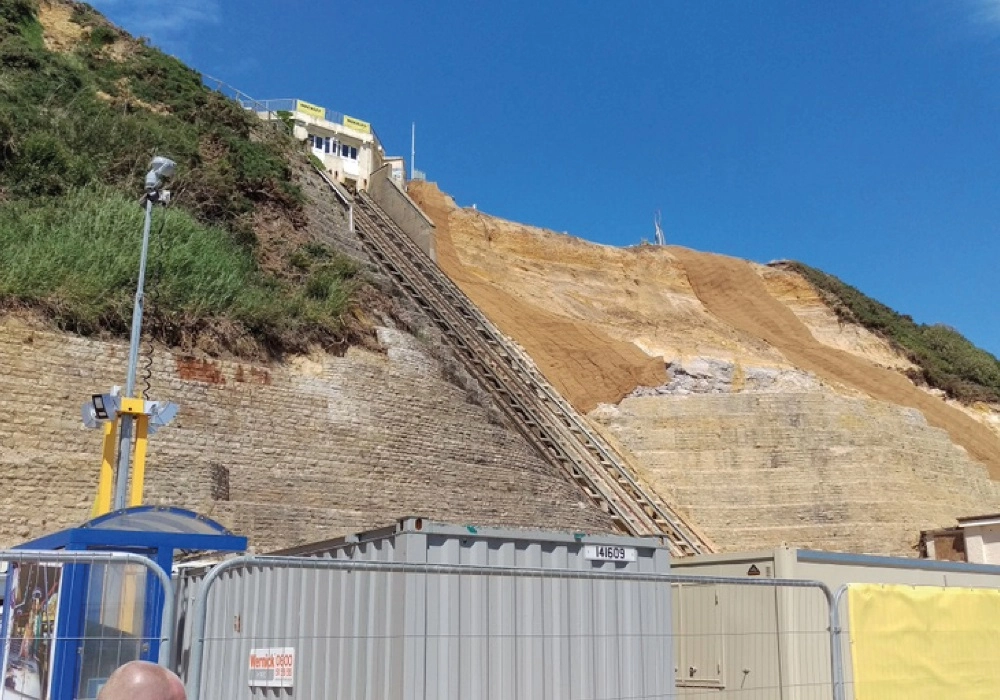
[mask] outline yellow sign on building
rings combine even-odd
[[[300,100],[296,100],[296,111],[319,119],[325,119],[326,114],[325,112],[325,108]]]
[[[351,129],[365,133],[371,133],[371,127],[370,123],[345,115],[343,118],[343,125]]]

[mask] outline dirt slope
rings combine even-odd
[[[744,260],[703,253],[673,246],[670,251],[682,262],[695,293],[709,311],[728,324],[760,338],[778,349],[799,368],[809,371],[834,384],[842,384],[880,400],[920,410],[931,425],[946,430],[954,442],[966,449],[972,457],[986,465],[992,478],[1000,480],[1000,441],[984,426],[935,397],[921,391],[899,373],[877,367],[845,352],[821,345],[797,317],[768,293],[761,279]]]
[[[666,376],[663,359],[648,356],[633,343],[616,339],[595,324],[553,313],[541,305],[514,294],[466,266],[457,253],[450,234],[450,215],[456,211],[454,204],[435,187],[417,184],[410,193],[435,223],[438,264],[449,276],[505,334],[513,338],[527,351],[541,371],[574,406],[587,413],[601,403],[616,403],[639,385],[654,386],[665,382]]]

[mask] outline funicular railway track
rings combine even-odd
[[[575,482],[593,502],[609,514],[622,532],[634,535],[662,535],[674,554],[681,556],[712,551],[703,538],[637,480],[609,446],[585,424],[582,418],[546,381],[518,347],[506,339],[424,252],[389,218],[367,194],[362,192],[355,198],[354,217],[356,233],[375,262],[401,286],[438,326],[470,373],[480,381],[519,430],[542,455]]]

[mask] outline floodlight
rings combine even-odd
[[[92,395],[92,404],[94,411],[94,416],[99,420],[107,420],[113,417],[120,410],[120,397],[110,394],[96,394]]]
[[[170,159],[160,156],[156,156],[151,163],[151,167],[161,178],[169,178],[174,174],[176,163]]]
[[[104,422],[98,418],[96,410],[92,402],[87,402],[81,405],[81,416],[84,426],[89,429],[96,429]]]

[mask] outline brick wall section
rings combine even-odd
[[[694,516],[694,522],[725,551],[772,548],[783,543],[800,547],[913,556],[920,530],[955,524],[956,517],[1000,510],[1000,485],[990,480],[985,469],[952,443],[946,432],[928,426],[920,412],[868,399],[848,398],[824,390],[793,393],[629,397],[617,407],[601,407],[591,415],[637,456],[648,482],[673,503]]]
[[[212,516],[246,536],[259,552],[383,525],[408,514],[461,523],[516,525],[597,532],[610,531],[610,520],[596,508],[582,504],[579,490],[550,468],[518,435],[491,421],[486,410],[468,401],[466,392],[441,378],[441,369],[413,336],[383,327],[379,334],[387,354],[352,349],[343,357],[321,355],[268,366],[187,358],[159,348],[155,354],[152,398],[173,400],[182,406],[178,419],[151,439],[146,501],[187,507]],[[90,340],[43,329],[33,322],[0,317],[0,474],[0,547],[85,521],[95,493],[100,451],[100,433],[80,426],[79,407],[92,394],[124,381],[127,344]]]

